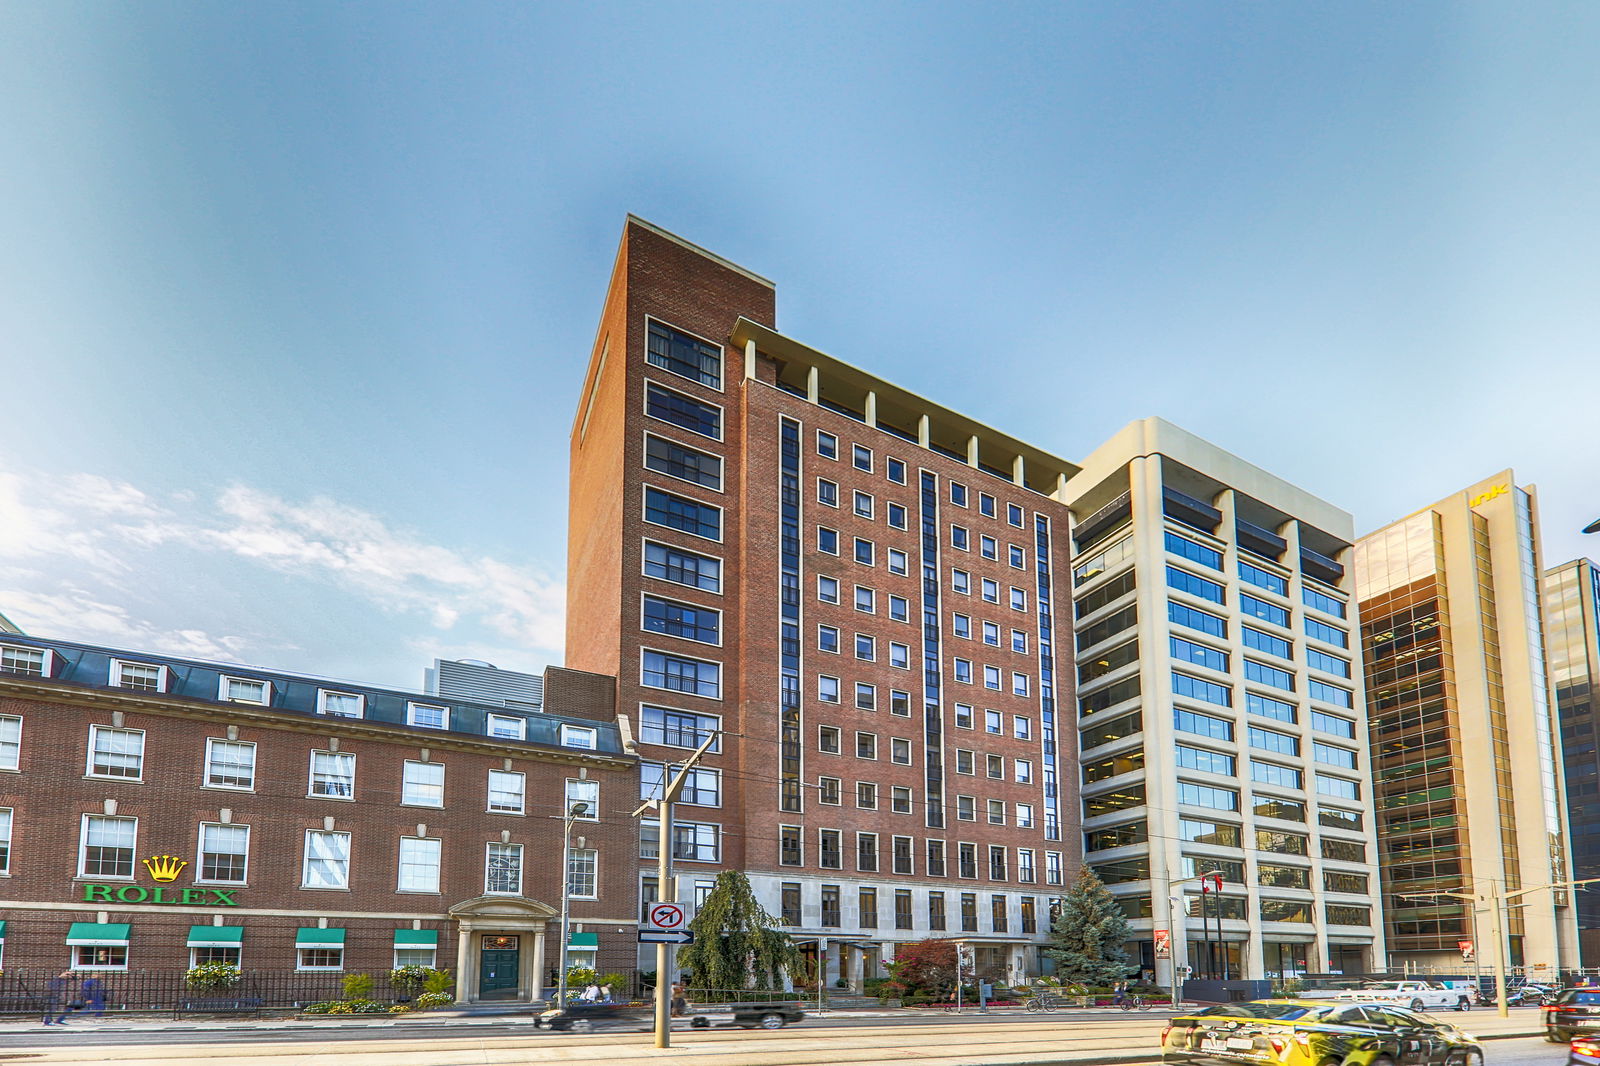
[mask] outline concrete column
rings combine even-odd
[[[877,425],[877,399],[875,391],[868,391],[865,398],[864,409],[865,421],[867,425],[875,428]]]
[[[977,467],[979,460],[979,440],[977,436],[973,435],[968,438],[967,447],[967,464],[972,467]]]
[[[919,416],[917,432],[919,445],[925,448],[929,446],[930,442],[930,419],[926,414]]]
[[[846,977],[852,992],[859,994],[863,991],[863,975],[865,956],[865,948],[842,947],[842,950],[848,952],[848,973]]]
[[[819,397],[819,369],[814,366],[807,369],[807,398],[811,403],[816,403]]]
[[[456,1002],[461,1005],[470,1001],[469,979],[475,987],[475,982],[472,978],[473,971],[470,964],[473,933],[469,923],[461,922],[459,926],[456,971]]]
[[[533,978],[530,984],[532,998],[537,999],[543,998],[542,987],[546,971],[545,961],[546,941],[546,930],[542,928],[533,936],[533,949],[531,955],[531,962]]]
[[[1023,457],[1019,455],[1013,460],[1013,479],[1018,486],[1023,486],[1025,483],[1025,461]]]
[[[752,339],[746,341],[744,367],[746,379],[754,379],[756,375],[756,342]]]

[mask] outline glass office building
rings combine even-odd
[[[1557,712],[1574,878],[1600,877],[1600,759],[1597,755],[1595,694],[1600,683],[1600,569],[1589,559],[1578,559],[1546,571],[1543,578],[1544,616],[1552,691]],[[1600,894],[1591,890],[1573,893],[1582,962],[1585,967],[1600,966]]]

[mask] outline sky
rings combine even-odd
[[[623,220],[633,212],[776,281],[781,331],[1071,460],[1135,418],[1158,414],[1354,513],[1361,533],[1509,467],[1540,490],[1547,564],[1598,551],[1577,530],[1600,513],[1596,449],[1600,308],[1600,6],[1578,3],[482,3],[8,2],[0,12],[0,610],[31,633],[414,688],[433,657],[476,657],[524,671],[562,662],[567,436]]]

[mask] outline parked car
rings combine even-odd
[[[1600,989],[1588,988],[1570,988],[1557,993],[1552,1002],[1542,1008],[1547,1040],[1556,1043],[1567,1042],[1574,1037],[1600,1031]]]
[[[1260,1000],[1217,1005],[1171,1021],[1161,1035],[1163,1062],[1212,1066],[1271,1063],[1283,1066],[1401,1066],[1426,1063],[1447,1066],[1483,1066],[1483,1051],[1479,1040],[1447,1023],[1386,1002],[1341,1002],[1285,1000]]]
[[[625,1025],[635,1028],[643,1024],[643,1018],[637,1010],[632,1010],[621,1004],[609,1004],[574,1001],[563,1007],[544,1011],[535,1018],[535,1026],[558,1031],[587,1032],[600,1028],[614,1028]]]
[[[722,1022],[717,1016],[697,1015],[691,1019],[691,1027],[704,1028],[716,1024],[748,1028],[778,1029],[804,1019],[806,1013],[796,1003],[768,1002],[764,1003],[746,1003],[736,1004],[731,1007],[731,1022]]]
[[[1553,1001],[1558,993],[1555,989],[1536,984],[1527,983],[1506,988],[1507,1006],[1539,1006]],[[1497,1003],[1495,990],[1492,984],[1478,992],[1476,999],[1481,1006],[1495,1006]]]
[[[1414,1011],[1419,1011],[1434,1007],[1467,1010],[1471,1008],[1473,994],[1470,989],[1450,987],[1441,983],[1418,980],[1383,981],[1364,981],[1360,987],[1339,992],[1334,998],[1341,1001],[1385,1002],[1406,1007]]]

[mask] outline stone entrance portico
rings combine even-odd
[[[529,1003],[541,999],[542,983],[545,974],[546,926],[559,921],[559,910],[537,900],[515,896],[485,895],[453,905],[447,913],[458,922],[456,966],[456,986],[457,1004],[480,1003],[480,959],[484,937],[519,937],[519,977],[515,995],[498,1002]]]

